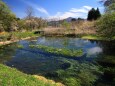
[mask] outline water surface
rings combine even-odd
[[[83,83],[80,85],[85,86],[93,86],[98,81],[102,74],[102,73],[99,69],[100,66],[99,65],[97,61],[98,58],[99,60],[102,56],[106,55],[104,56],[110,55],[115,56],[114,47],[115,49],[115,42],[96,41],[90,40],[85,40],[77,38],[58,37],[40,37],[33,40],[24,40],[19,42],[4,46],[0,48],[0,63],[6,64],[8,66],[16,68],[21,71],[28,74],[35,74],[42,75],[48,78],[53,79],[57,81],[60,81],[68,86],[77,86],[78,83],[79,83]],[[83,56],[79,57],[71,58],[71,57],[53,54],[46,52],[43,51],[36,48],[30,48],[29,45],[38,45],[38,44],[47,46],[51,47],[60,48],[73,49],[71,50],[82,49],[83,51]],[[19,48],[18,45],[23,45],[23,48]],[[79,82],[77,83],[76,84],[77,80]],[[87,81],[87,82],[85,81],[86,79]],[[72,80],[74,79],[75,81]]]

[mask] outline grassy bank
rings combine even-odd
[[[7,33],[9,32],[4,32],[0,33],[0,36],[1,40],[5,41],[9,40],[18,39],[29,37],[31,37],[40,36],[38,34],[34,34],[34,31],[27,31],[25,32],[11,32]]]
[[[55,83],[54,81],[50,80],[47,79],[41,76],[36,76],[28,75],[18,71],[19,70],[13,69],[15,68],[10,68],[4,65],[0,64],[0,86],[65,86],[63,84],[59,83]]]
[[[99,36],[93,35],[85,35],[81,36],[82,39],[86,39],[93,40],[104,40],[106,39]]]
[[[103,37],[96,35],[85,35],[81,36],[82,39],[86,39],[93,40],[102,40],[106,41],[115,40],[115,36],[111,39],[104,37]]]
[[[7,32],[0,33],[0,45],[7,44],[21,40],[28,39],[32,37],[37,37],[41,35],[39,34],[34,34],[34,31],[29,32],[31,31],[28,31],[24,32],[11,32],[7,33]]]

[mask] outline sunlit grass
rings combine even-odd
[[[18,38],[23,38],[27,37],[38,36],[38,33],[37,35],[35,34],[33,33],[35,32],[13,32],[12,34]]]
[[[92,40],[110,40],[107,38],[96,35],[84,35],[80,37],[83,39],[87,39]]]
[[[12,38],[9,40],[18,40],[28,37],[32,37],[41,36],[38,34],[34,34],[34,32],[32,31],[28,31],[24,32],[8,32],[10,33],[5,32],[0,34],[0,37],[1,41],[7,41],[9,37],[10,38]]]
[[[104,37],[103,37],[96,35],[85,35],[81,36],[82,39],[86,39],[97,40],[106,40],[107,41],[111,39]],[[114,37],[110,40],[115,40],[115,35]]]
[[[37,76],[28,75],[18,71],[19,70],[13,69],[15,68],[10,68],[4,65],[0,64],[0,86],[65,86],[63,84],[59,83],[55,83],[54,81],[48,80],[44,78],[44,79],[45,80],[41,79],[41,77]]]

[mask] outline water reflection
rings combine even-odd
[[[9,45],[5,45],[0,47],[0,63],[4,63],[3,64],[8,61],[12,59],[12,56],[13,58],[16,50],[17,44],[12,45],[14,46]]]
[[[89,48],[87,52],[88,55],[95,55],[101,53],[102,53],[102,48],[100,47],[92,47],[94,48]]]
[[[107,55],[115,55],[115,51],[114,53],[115,49],[115,41],[106,41],[108,42],[103,41],[98,44],[103,48],[103,53]]]

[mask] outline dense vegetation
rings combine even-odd
[[[12,23],[13,25],[16,19],[16,16],[12,13],[6,4],[0,0],[0,31],[5,31],[3,30],[8,31],[12,30],[12,25],[13,27]]]
[[[0,1],[0,32],[7,31],[8,32],[15,31],[19,31],[30,30],[28,31],[39,29],[45,27],[47,25],[46,21],[41,18],[35,17],[32,15],[33,12],[31,8],[28,8],[26,14],[27,12],[27,16],[25,18],[21,19],[16,17],[15,14],[13,14],[7,5],[1,0]]]
[[[115,35],[115,4],[114,6],[115,3],[112,3],[112,0],[108,0],[105,2],[104,3],[106,7],[106,9],[105,7],[106,11],[104,15],[96,22],[96,27],[97,31],[100,36],[103,36],[111,40]]]
[[[101,36],[108,37],[106,38],[112,39],[115,35],[115,12],[114,12],[110,14],[108,13],[104,15],[98,20],[96,24],[97,24],[96,29],[97,27],[98,34]]]

